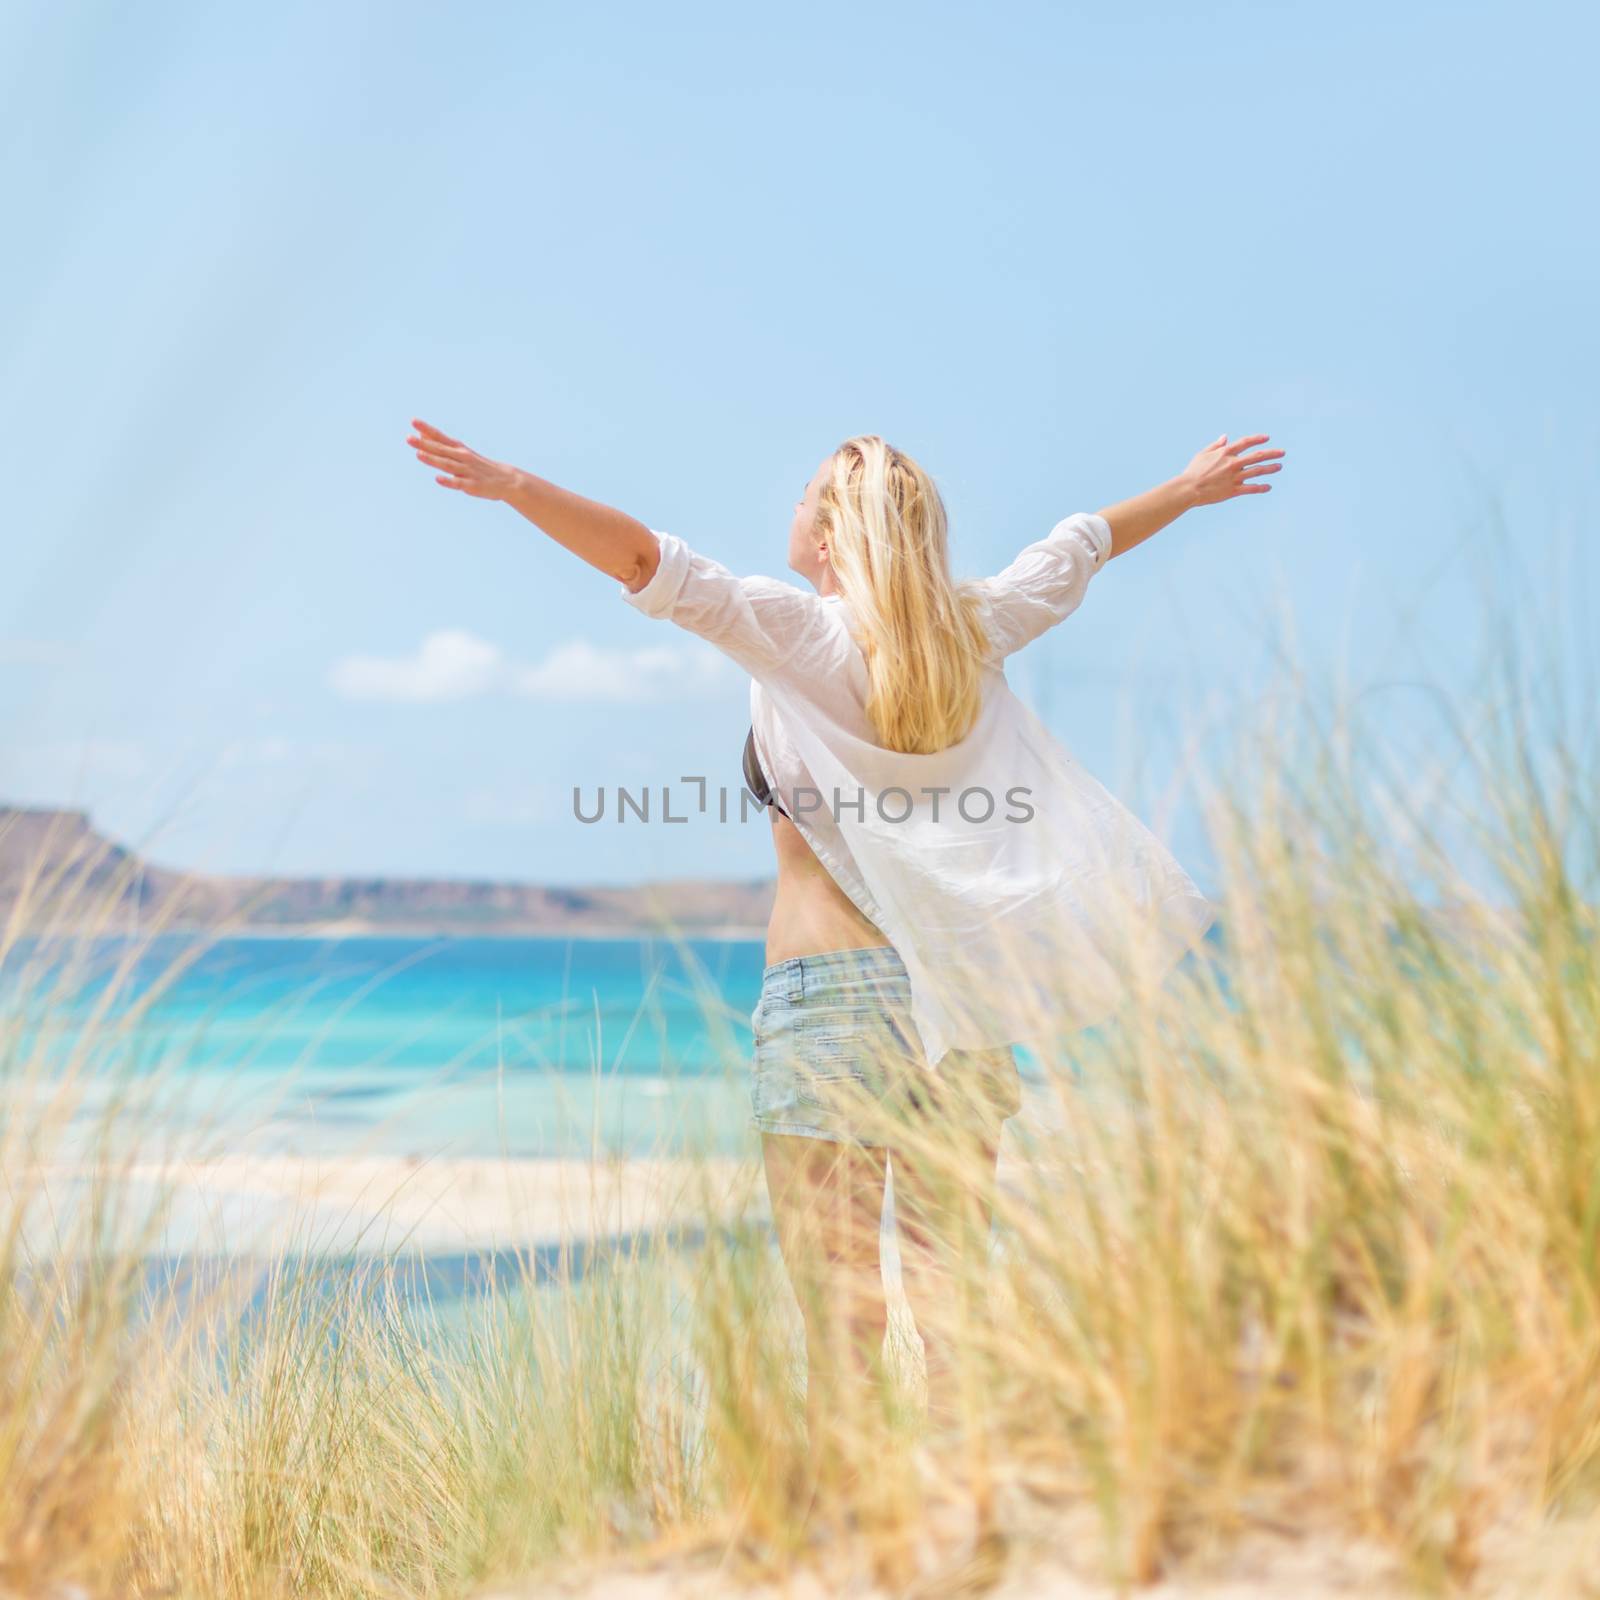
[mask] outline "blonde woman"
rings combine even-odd
[[[1039,1037],[1042,1012],[1057,1032],[1105,1018],[1133,984],[1157,978],[1205,933],[1212,909],[1155,838],[1080,767],[1007,687],[1004,659],[1075,610],[1093,574],[1192,508],[1268,491],[1284,451],[1260,449],[1268,436],[1220,437],[1160,486],[1096,512],[1068,515],[993,578],[958,583],[951,576],[944,505],[920,464],[874,434],[848,438],[819,464],[794,507],[786,561],[808,586],[735,574],[671,534],[479,453],[419,420],[408,442],[443,487],[506,503],[619,585],[628,604],[704,636],[751,675],[751,726],[742,760],[746,787],[769,807],[778,874],[761,996],[753,1016],[752,1122],[759,1131],[776,1232],[805,1320],[809,1365],[807,1411],[816,1468],[876,1373],[887,1320],[877,1251],[886,1180],[892,1169],[904,1288],[924,1344],[931,1418],[960,1416],[948,1335],[953,1265],[986,1254],[1000,1126],[1021,1104],[1013,1046]],[[952,1185],[927,1155],[929,1130],[966,1141],[961,1182]]]

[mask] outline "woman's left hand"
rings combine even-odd
[[[406,440],[423,463],[442,470],[435,482],[478,498],[503,501],[508,498],[519,477],[518,468],[488,459],[420,419],[413,419],[414,434]]]
[[[1269,493],[1271,484],[1246,481],[1279,472],[1285,452],[1281,449],[1257,451],[1245,456],[1243,451],[1268,441],[1269,435],[1249,435],[1230,443],[1225,434],[1196,454],[1179,479],[1195,506],[1215,504],[1243,495]]]

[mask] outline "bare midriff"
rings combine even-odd
[[[767,934],[766,959],[769,965],[796,957],[847,949],[886,946],[889,942],[843,892],[792,821],[774,809],[770,812],[778,867],[776,895]]]

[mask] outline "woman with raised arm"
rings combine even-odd
[[[787,563],[810,587],[735,574],[673,535],[475,451],[420,420],[408,443],[446,488],[506,503],[619,585],[628,604],[702,635],[746,669],[752,679],[744,781],[770,810],[778,876],[755,1032],[751,1094],[779,1245],[804,1315],[809,1359],[807,1406],[814,1468],[828,1467],[832,1422],[876,1376],[887,1319],[877,1249],[886,1178],[892,1162],[904,1288],[925,1347],[930,1418],[941,1422],[959,1415],[946,1336],[953,1263],[986,1256],[1000,1125],[1021,1106],[1012,1046],[1102,1021],[1127,994],[1157,980],[1206,932],[1213,910],[1161,844],[1080,766],[1008,689],[1003,660],[1074,611],[1095,572],[1195,507],[1268,491],[1284,451],[1260,449],[1268,436],[1218,437],[1171,480],[1096,513],[1072,513],[990,579],[952,580],[944,506],[932,480],[915,461],[874,434],[849,438],[819,464],[793,511]],[[957,1201],[924,1153],[928,1128],[963,1141],[971,1156]]]

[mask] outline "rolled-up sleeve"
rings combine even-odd
[[[998,656],[1009,655],[1067,617],[1081,603],[1091,577],[1109,557],[1111,542],[1110,525],[1098,513],[1078,512],[1059,521],[1044,538],[1024,548],[1008,566],[993,577],[976,581],[973,587],[985,597],[991,647]]]
[[[658,569],[637,592],[620,584],[622,598],[646,615],[671,621],[709,641],[757,678],[774,678],[811,644],[831,632],[822,597],[778,580],[761,576],[739,577],[715,560],[693,550],[683,539],[665,531],[650,529],[660,548]]]

